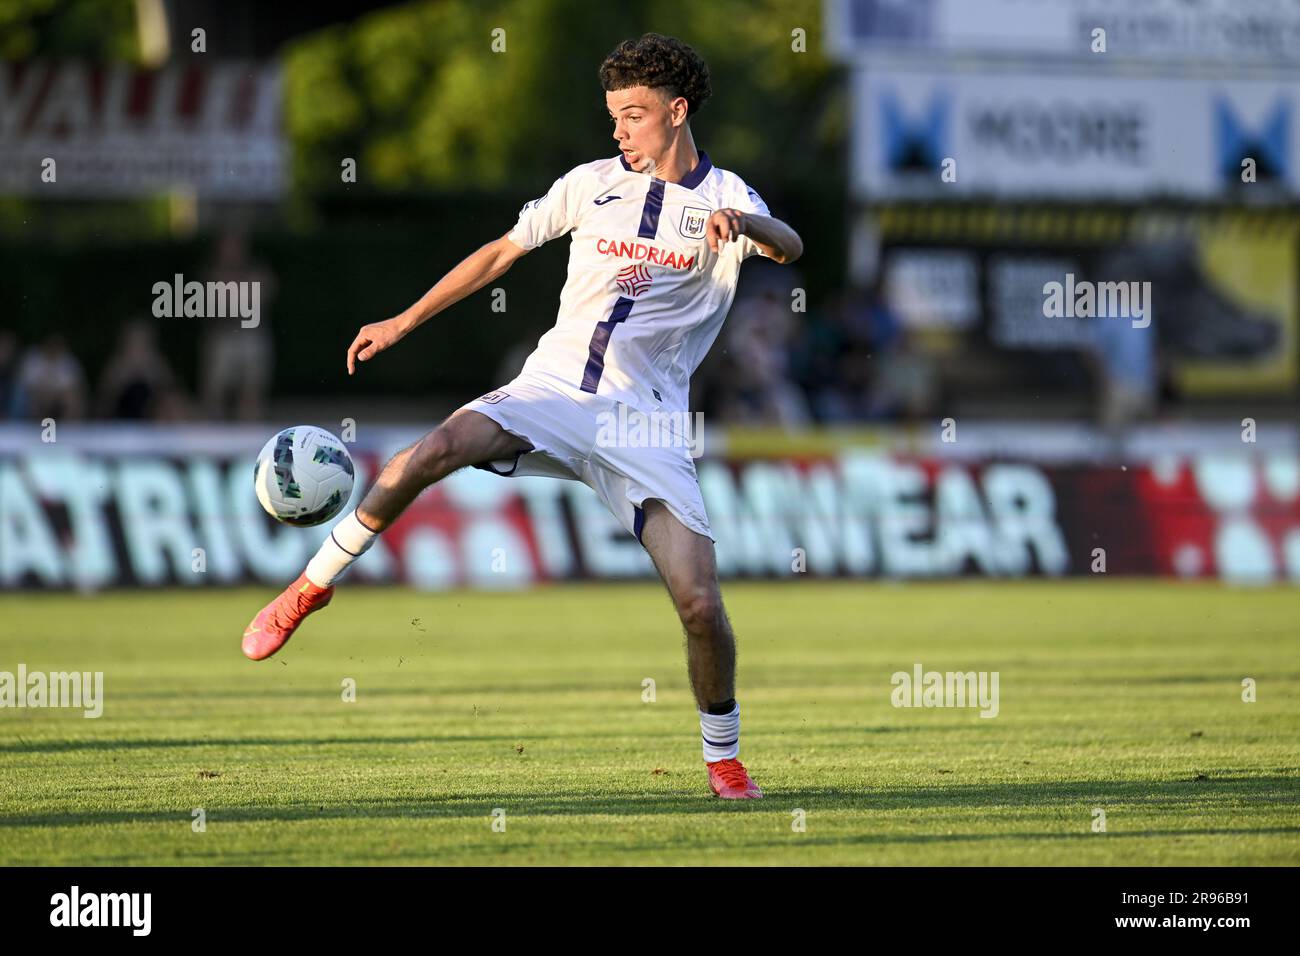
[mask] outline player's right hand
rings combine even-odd
[[[347,361],[348,375],[354,374],[357,361],[366,361],[397,342],[402,338],[403,334],[398,327],[395,318],[370,324],[361,328],[348,350]]]

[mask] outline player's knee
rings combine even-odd
[[[415,475],[426,484],[438,481],[457,468],[456,457],[459,451],[456,437],[453,430],[445,427],[439,427],[424,437],[414,450],[408,466]]]
[[[689,635],[711,635],[720,628],[723,616],[722,602],[719,594],[713,590],[704,589],[683,597],[676,602],[681,621]]]

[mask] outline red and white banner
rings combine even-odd
[[[697,465],[723,577],[943,578],[964,575],[1006,577],[1109,574],[1211,577],[1243,582],[1300,582],[1300,459],[1293,447],[1253,450],[1153,451],[1124,464],[1063,459],[1045,444],[1042,456],[949,454],[849,448],[743,457],[706,455]],[[248,582],[280,585],[297,575],[330,529],[279,526],[260,510],[253,493],[252,462],[266,435],[257,428],[63,428],[54,442],[41,443],[37,426],[0,428],[0,587],[7,589],[177,585],[197,587]],[[546,478],[505,478],[468,468],[426,491],[352,571],[354,581],[402,582],[426,589],[520,587],[553,579],[652,577],[649,558],[582,483]],[[372,428],[349,447],[357,466],[355,505],[384,459],[419,435],[409,429]]]
[[[286,149],[281,129],[281,85],[278,65],[224,61],[208,66],[178,66],[156,71],[139,70],[122,64],[100,66],[78,61],[0,63],[0,193],[52,198],[140,196],[185,188],[204,198],[267,200],[280,197],[285,185]]]

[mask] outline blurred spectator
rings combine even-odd
[[[932,417],[938,404],[939,382],[934,361],[917,346],[913,333],[903,333],[886,352],[877,356],[875,364],[876,373],[868,394],[865,417],[871,420],[900,420],[913,423]]]
[[[205,281],[226,282],[255,282],[259,284],[259,323],[255,326],[243,327],[239,318],[208,318],[200,353],[201,397],[205,415],[214,419],[256,420],[263,416],[273,368],[273,346],[267,313],[275,288],[274,276],[263,265],[249,258],[246,237],[239,229],[230,228],[220,235],[213,260],[205,276]]]
[[[868,399],[874,378],[875,370],[873,353],[864,345],[857,344],[844,348],[837,357],[834,375],[819,392],[816,398],[819,420],[829,424],[842,424],[865,421],[871,417],[868,407]]]
[[[883,283],[875,283],[863,294],[847,292],[832,299],[824,315],[813,314],[796,351],[801,380],[819,422],[844,423],[898,419],[916,420],[931,413],[937,402],[938,380],[933,361],[918,348],[888,300]]]
[[[855,293],[845,292],[831,298],[824,312],[813,311],[795,350],[799,371],[799,379],[807,394],[818,421],[826,423],[849,423],[867,418],[866,399],[872,379],[872,349],[868,323],[859,320],[865,315],[865,307]]]
[[[1157,393],[1156,329],[1153,322],[1150,327],[1135,327],[1128,317],[1092,318],[1098,374],[1098,413],[1101,426],[1110,431],[1116,431],[1150,415],[1155,410]]]
[[[180,422],[193,420],[194,416],[192,404],[183,389],[178,386],[160,391],[154,404],[152,417],[154,421],[165,422]]]
[[[795,328],[794,315],[787,299],[779,289],[768,287],[737,302],[731,311],[726,327],[726,355],[719,372],[716,414],[725,422],[797,427],[811,424],[811,417],[805,397],[789,375],[790,353]]]
[[[1151,301],[1145,301],[1145,322],[1134,318],[1137,303],[1131,301],[1125,314],[1091,317],[1094,355],[1097,367],[1099,425],[1112,433],[1150,415],[1156,408],[1158,377],[1156,349],[1161,323],[1156,322]],[[1187,242],[1122,246],[1101,257],[1089,277],[1094,281],[1126,282],[1130,275],[1156,275],[1162,303],[1170,301],[1179,287],[1190,289],[1198,306],[1206,302],[1206,290],[1195,265],[1195,251]],[[1189,301],[1180,302],[1178,314],[1185,324],[1197,313],[1206,331],[1234,324],[1235,314],[1214,309],[1201,311]],[[1211,338],[1221,341],[1221,334],[1211,333]]]
[[[840,380],[840,358],[845,350],[845,331],[840,319],[843,297],[835,296],[823,307],[814,306],[808,311],[791,347],[790,362],[793,377],[804,391],[812,413],[817,421],[840,421],[851,417],[842,407],[842,395],[838,384]]]
[[[0,330],[0,420],[19,417],[20,412],[17,406],[17,398],[19,367],[19,342],[17,336],[10,330]]]
[[[859,333],[871,347],[874,357],[874,375],[868,390],[865,417],[870,420],[900,420],[912,423],[932,416],[938,403],[939,381],[934,361],[919,345],[916,332],[906,327],[891,303],[882,277],[878,277],[868,291],[864,308],[850,314],[857,319]]]
[[[101,416],[118,419],[152,419],[184,417],[184,402],[173,370],[158,348],[153,325],[138,319],[127,323],[122,327],[116,351],[111,355],[101,377],[98,396],[98,411]]]
[[[843,301],[843,318],[848,340],[852,343],[864,345],[874,352],[879,353],[892,349],[903,336],[903,327],[900,319],[889,301],[883,280],[878,276],[862,297],[847,295]]]
[[[85,376],[81,364],[67,347],[66,340],[59,333],[50,333],[39,346],[30,348],[25,355],[19,369],[17,386],[20,414],[29,419],[76,419],[85,415],[86,397]]]

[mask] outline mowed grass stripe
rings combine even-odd
[[[1096,581],[894,585],[851,582],[728,585],[724,590],[740,642],[743,757],[769,795],[764,801],[722,805],[706,791],[679,630],[662,590],[651,584],[557,586],[519,593],[441,593],[347,586],[276,659],[254,665],[238,655],[241,628],[270,593],[254,589],[0,596],[0,670],[103,670],[106,702],[102,719],[49,709],[0,710],[0,863],[10,864],[858,864],[1231,865],[1300,863],[1300,637],[1294,588],[1237,590],[1207,583]],[[889,676],[918,662],[927,670],[999,671],[999,714],[983,720],[975,709],[894,708]],[[1243,677],[1258,681],[1258,702],[1241,702]],[[1107,832],[1092,833],[1093,808],[1105,809]],[[356,680],[356,703],[341,701],[343,679]],[[208,830],[193,833],[191,811],[202,807]],[[507,814],[504,834],[490,828],[497,807]],[[806,811],[806,832],[792,830],[795,809]],[[641,700],[646,678],[655,680],[655,702]]]

